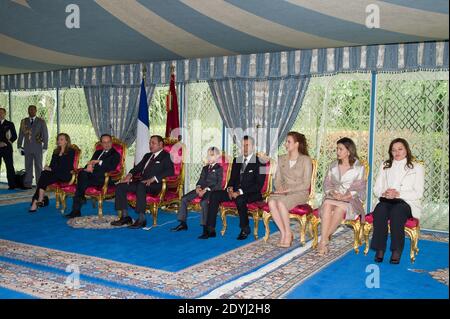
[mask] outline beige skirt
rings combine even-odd
[[[355,215],[353,211],[353,207],[351,204],[351,203],[327,198],[323,201],[322,205],[327,204],[325,203],[336,206],[342,209],[346,212],[345,219],[354,219],[355,217]],[[323,210],[320,210],[320,215],[322,211]]]
[[[286,207],[289,210],[293,208],[298,205],[306,204],[308,200],[308,197],[301,194],[286,194],[288,195],[280,194],[271,194],[268,199],[268,201],[273,200],[281,201]]]

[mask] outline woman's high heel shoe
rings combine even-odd
[[[285,248],[288,248],[292,246],[294,240],[294,236],[292,232],[291,231],[291,236],[290,236],[291,238],[289,243],[283,244],[285,243],[281,243],[280,242],[279,247]]]
[[[37,205],[36,209],[31,209],[32,205],[33,207],[33,201],[34,203],[35,199],[33,199],[31,205],[30,203],[30,207],[29,212],[32,213],[36,212],[38,207]]]

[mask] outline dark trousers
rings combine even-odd
[[[13,163],[13,152],[11,147],[5,146],[7,147],[0,148],[0,165],[1,167],[2,158],[4,162],[6,167],[8,184],[9,187],[14,188],[16,187],[15,178],[15,171]]]
[[[391,237],[390,251],[395,251],[402,252],[404,247],[405,235],[404,229],[407,219],[412,217],[410,206],[406,202],[402,201],[401,202],[395,203],[381,202],[377,204],[373,213],[373,234],[371,242],[371,249],[385,251],[386,249],[388,233],[388,220],[390,225]]]
[[[233,200],[236,204],[239,215],[240,221],[240,229],[249,232],[249,222],[247,204],[253,202],[258,201],[263,199],[260,193],[250,193],[248,194],[244,194],[239,196]],[[220,203],[230,200],[227,191],[223,190],[215,191],[211,193],[209,201],[208,209],[207,226],[215,229],[216,223],[217,215]]]
[[[182,197],[180,207],[177,215],[177,219],[181,222],[186,222],[188,213],[188,209],[187,209],[190,202],[197,197],[196,191],[194,190],[193,190],[186,194]],[[206,222],[208,213],[208,205],[209,199],[211,192],[207,191],[202,198],[200,202],[201,210],[201,219],[200,224],[204,226],[206,226]]]
[[[136,204],[135,211],[140,214],[144,214],[146,210],[146,194],[156,195],[161,192],[162,187],[162,183],[153,183],[149,186],[146,186],[143,182],[135,181],[137,182],[126,183],[122,183],[117,185],[115,193],[115,210],[127,210],[128,206],[127,195],[128,192],[135,193],[136,195]]]
[[[51,171],[49,171],[43,170],[38,181],[34,198],[38,199],[39,195],[39,190],[41,189],[46,190],[48,186],[54,183],[59,182],[67,182],[71,179],[67,180],[62,180],[62,179],[58,177]]]
[[[104,178],[99,178],[95,175],[83,170],[78,173],[77,182],[77,186],[75,194],[73,199],[73,203],[72,210],[75,211],[80,211],[82,202],[85,192],[88,187],[95,186],[103,186],[104,182]]]

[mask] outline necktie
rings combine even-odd
[[[213,168],[213,165],[209,165],[208,170],[208,172],[211,172]]]
[[[245,170],[247,165],[247,158],[244,158],[241,168],[241,174],[244,173]]]
[[[149,165],[150,164],[153,162],[154,158],[154,154],[152,154],[150,158],[147,162],[146,165],[145,165],[143,170],[142,173],[144,173],[144,172]]]
[[[104,149],[100,155],[97,160],[100,160],[101,158],[106,152]]]
[[[30,125],[32,126],[34,122],[34,120],[35,119],[31,118],[31,124]]]

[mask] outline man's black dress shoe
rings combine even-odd
[[[215,231],[211,231],[207,230],[205,232],[205,228],[202,235],[197,238],[200,239],[205,239],[212,238],[216,237],[216,233]]]
[[[244,230],[241,230],[241,231],[238,237],[237,236],[237,240],[245,240],[248,236],[249,234],[250,233]]]
[[[17,188],[15,187],[10,187],[12,186],[8,187],[8,190],[14,190]]]
[[[401,254],[399,252],[395,251],[393,251],[390,259],[390,264],[399,264],[400,262]]]
[[[376,253],[374,261],[378,263],[384,262],[383,261],[384,255],[384,251],[379,250],[381,251],[377,251],[377,253]]]
[[[128,228],[133,229],[137,229],[146,227],[146,220],[142,221],[136,220],[133,224],[128,226]]]
[[[188,227],[186,223],[182,222],[179,225],[173,228],[171,228],[171,231],[176,232],[184,230],[188,230]]]
[[[65,217],[70,219],[72,218],[79,217],[81,216],[81,212],[79,211],[72,211],[70,214],[66,215],[65,216]]]
[[[113,226],[116,226],[131,225],[133,222],[131,217],[127,216],[125,217],[123,217],[118,220],[111,222],[112,227]]]

